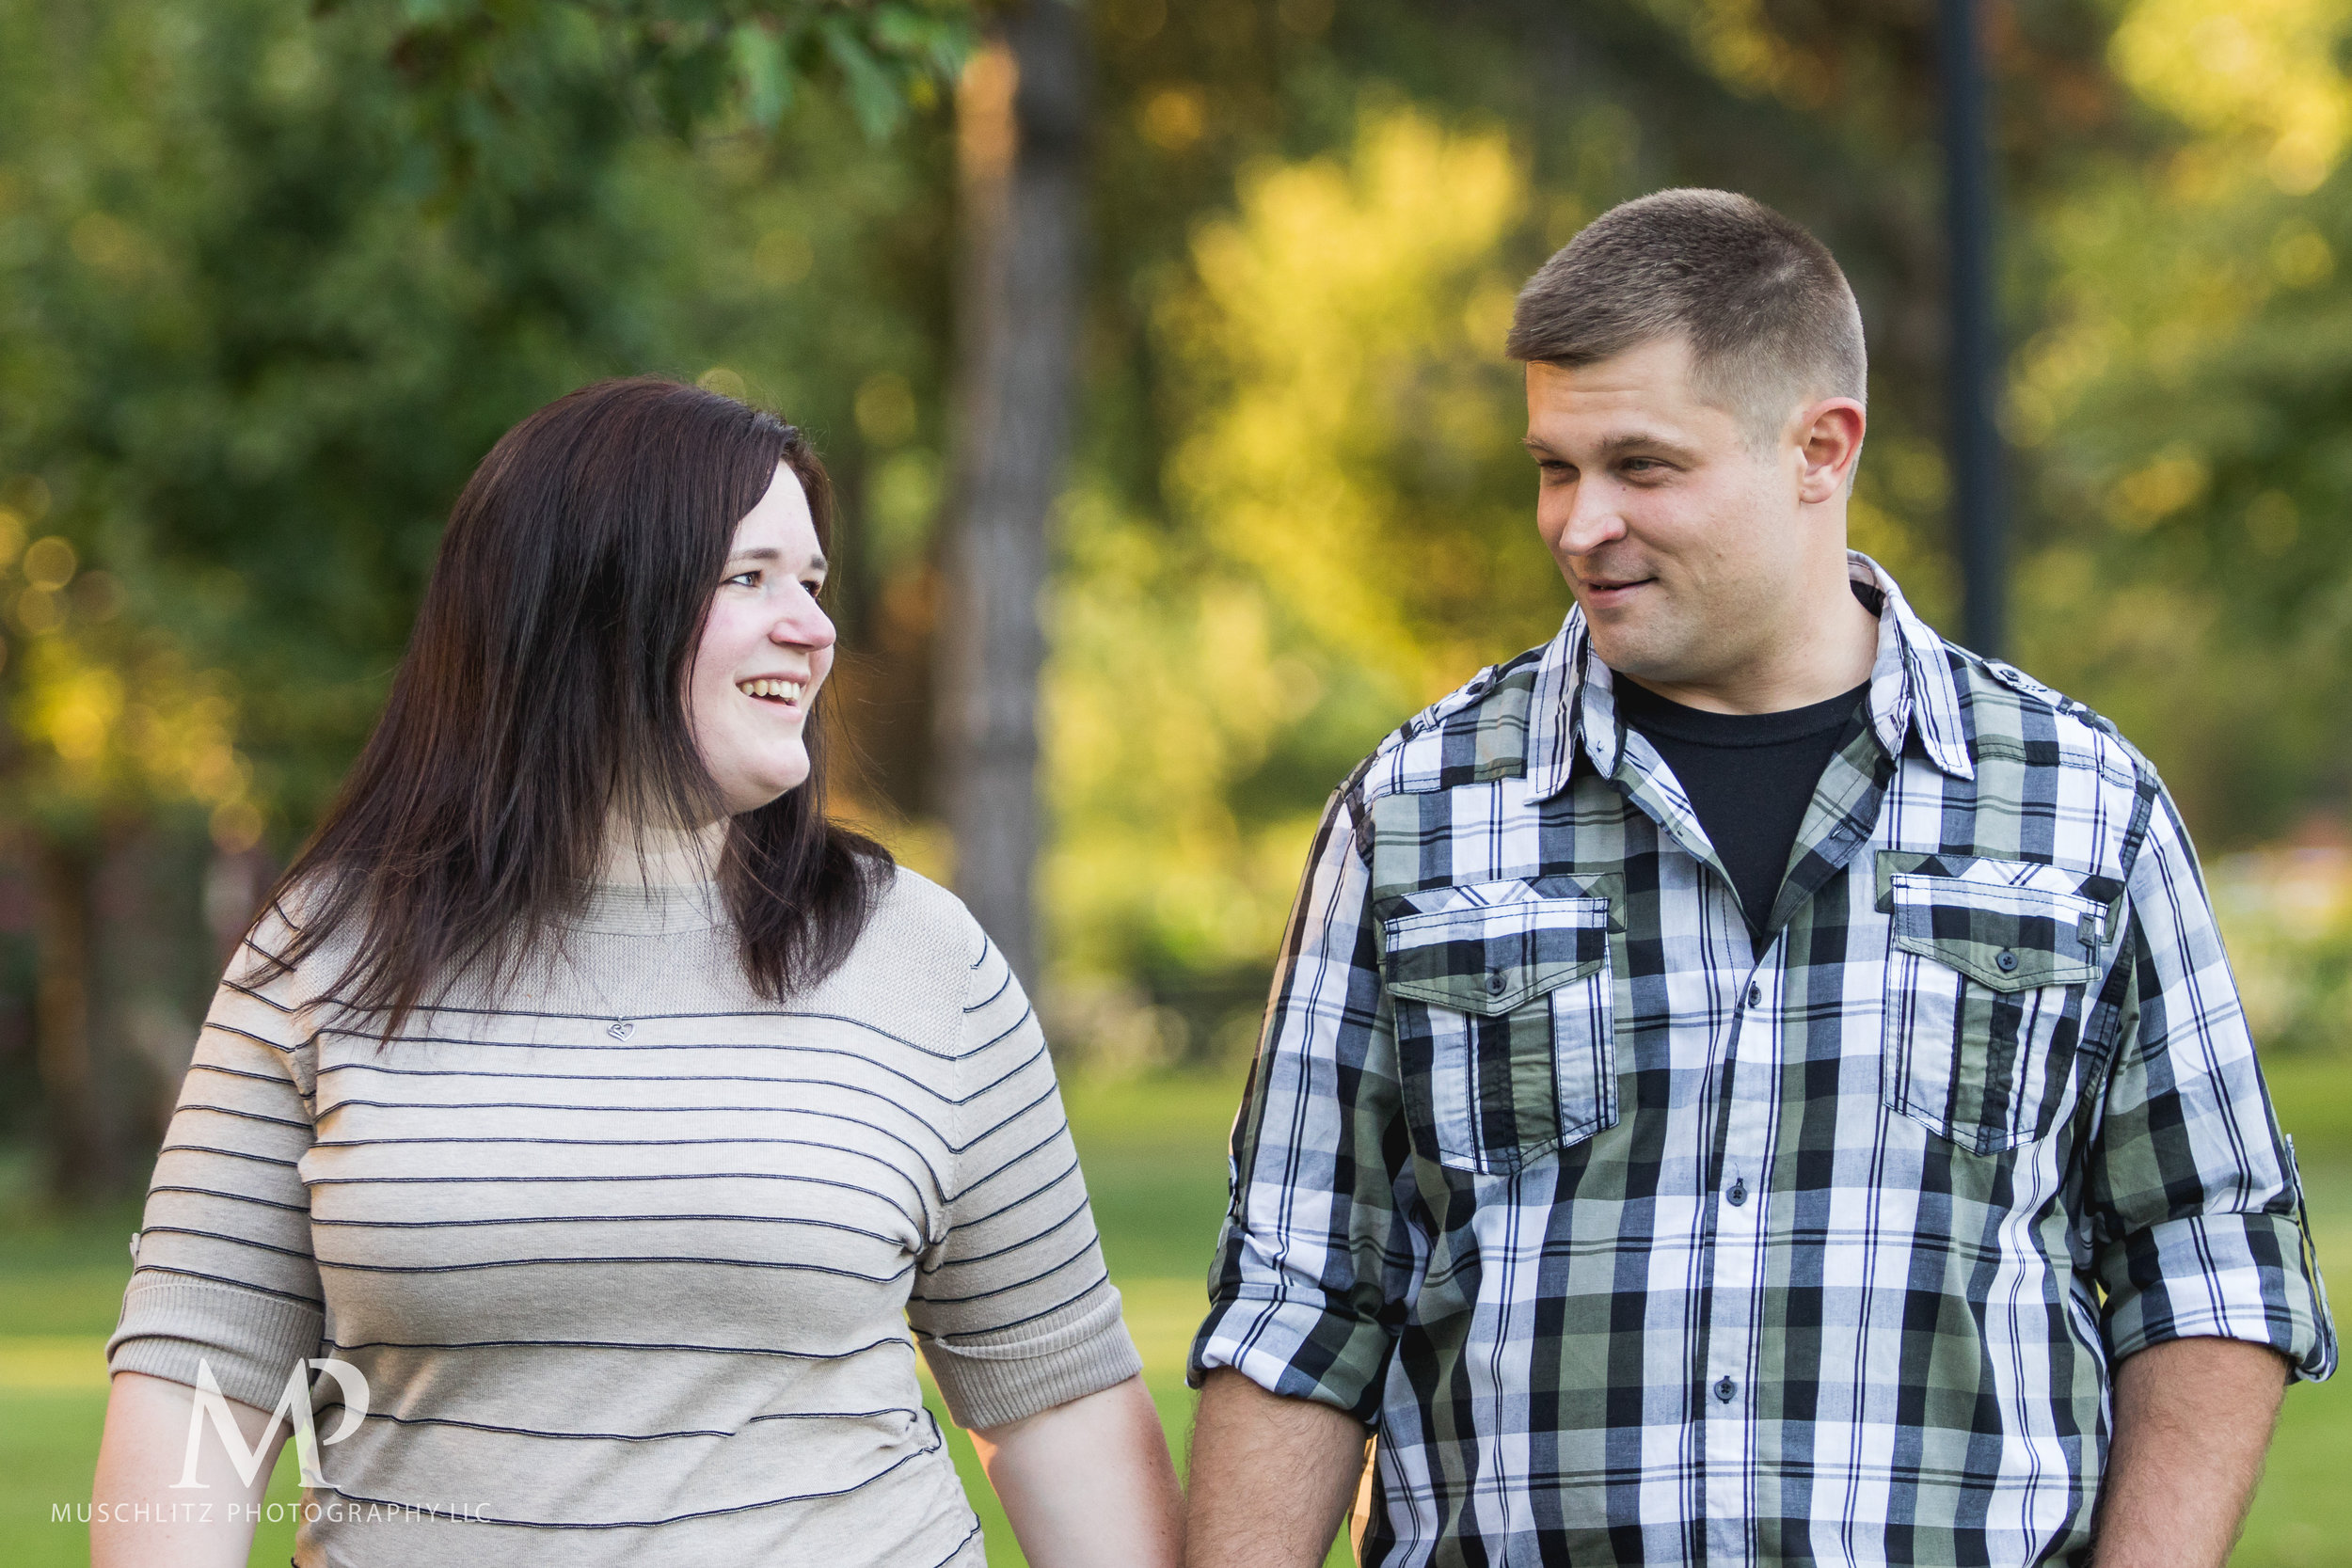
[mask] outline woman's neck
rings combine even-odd
[[[669,826],[639,826],[617,818],[609,826],[597,880],[614,884],[636,883],[654,886],[697,884],[714,879],[728,826],[723,819],[690,831]]]

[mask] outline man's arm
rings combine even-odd
[[[2287,1378],[2286,1358],[2265,1346],[2221,1338],[2197,1338],[2157,1343],[2122,1362],[2114,1377],[2114,1431],[2094,1548],[2096,1568],[2223,1568],[2255,1490]]]
[[[1323,1562],[1356,1495],[1364,1462],[1365,1427],[1344,1412],[1314,1401],[1272,1395],[1238,1372],[1222,1367],[1209,1373],[1203,1386],[1192,1440],[1185,1568],[1315,1568]]]
[[[1233,1193],[1210,1280],[1211,1312],[1193,1346],[1188,1378],[1201,1389],[1189,1481],[1188,1560],[1195,1564],[1320,1564],[1362,1472],[1366,1424],[1378,1411],[1409,1278],[1400,1265],[1415,1246],[1394,1195],[1406,1148],[1393,1032],[1380,971],[1380,928],[1370,909],[1370,867],[1356,839],[1351,780],[1327,805],[1279,956],[1267,1023],[1233,1135]]]

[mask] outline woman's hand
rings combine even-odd
[[[1021,1420],[970,1432],[980,1459],[1032,1568],[1178,1568],[1182,1551],[1182,1497],[1156,1411],[1139,1376],[1106,1389],[1071,1401]]]
[[[199,1447],[195,1477],[205,1488],[175,1489],[187,1463],[186,1450],[195,1406],[194,1390],[178,1383],[124,1370],[113,1376],[94,1486],[90,1530],[92,1568],[246,1568],[259,1510],[289,1427],[278,1422],[249,1482],[240,1478],[226,1446],[207,1424]],[[273,1420],[267,1412],[228,1400],[248,1453]]]

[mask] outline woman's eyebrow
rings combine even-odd
[[[783,552],[773,547],[763,546],[733,552],[729,558],[730,562],[780,562],[784,559]],[[829,571],[829,561],[820,551],[810,556],[806,569],[819,573]]]

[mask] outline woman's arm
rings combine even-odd
[[[207,1420],[198,1444],[196,1477],[205,1488],[175,1488],[185,1470],[195,1392],[184,1385],[127,1370],[113,1377],[94,1485],[90,1531],[92,1568],[243,1568],[248,1559],[261,1503],[290,1427],[280,1421],[271,1433],[250,1481],[241,1479],[227,1445]],[[248,1456],[274,1420],[268,1413],[233,1400],[224,1402],[237,1423]]]
[[[1108,1388],[1064,1402],[1020,1420],[970,1432],[979,1456],[1032,1568],[1178,1568],[1182,1551],[1182,1497],[1157,1413],[1140,1377],[1132,1377]]]

